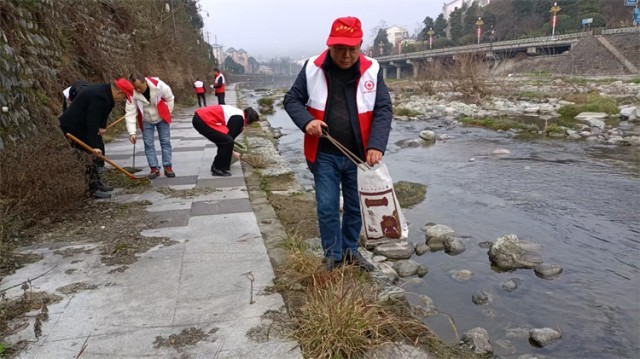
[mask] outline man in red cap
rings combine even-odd
[[[340,150],[327,139],[322,137],[323,131],[327,133],[360,159],[373,166],[381,160],[387,145],[392,117],[392,106],[389,92],[383,80],[382,72],[377,61],[360,53],[363,35],[360,19],[353,17],[341,17],[333,22],[327,42],[328,49],[321,54],[307,60],[291,88],[284,97],[284,107],[293,121],[304,133],[304,153],[309,167],[314,176],[318,218],[324,257],[325,268],[330,271],[343,263],[354,264],[368,271],[375,269],[358,251],[358,240],[362,225],[357,184],[357,166]],[[344,200],[342,220],[339,213],[340,189]]]
[[[101,125],[106,123],[115,103],[131,97],[133,93],[133,85],[125,79],[121,78],[110,84],[96,84],[90,85],[76,96],[69,106],[59,118],[61,128],[64,133],[70,133],[94,149],[94,153],[101,154],[100,145],[101,135],[100,131]],[[96,163],[92,162],[87,169],[87,178],[90,191],[94,198],[110,198],[108,191],[114,189],[100,182]],[[71,141],[72,146],[81,152],[85,152],[83,148]]]

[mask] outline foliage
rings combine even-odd
[[[574,95],[566,98],[570,101],[577,103],[573,105],[565,105],[558,109],[558,113],[563,117],[572,119],[580,113],[585,112],[603,112],[609,114],[617,114],[619,110],[615,99],[610,97],[600,95],[595,93],[587,94]]]
[[[258,102],[258,105],[262,107],[262,106],[269,107],[273,106],[275,99],[271,97],[263,97],[259,99],[258,98],[257,104]]]
[[[439,14],[434,23],[433,29],[436,37],[445,37],[446,39],[446,29],[448,25],[447,20],[445,19],[443,14]]]
[[[459,120],[464,124],[470,126],[475,126],[487,128],[495,130],[502,130],[519,129],[529,131],[537,131],[538,129],[536,125],[532,124],[526,124],[522,122],[507,118],[482,118],[482,119],[470,117],[463,117]]]
[[[393,112],[395,116],[400,116],[415,117],[421,115],[421,113],[407,108],[401,107],[393,107]]]
[[[230,56],[224,59],[224,67],[226,71],[232,74],[244,74],[245,72],[244,66],[235,62]]]
[[[378,56],[387,55],[391,54],[393,46],[388,40],[387,34],[384,29],[380,28],[373,42],[374,54]],[[382,49],[382,54],[380,54],[380,44],[382,44]]]

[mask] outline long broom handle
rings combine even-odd
[[[120,122],[125,119],[125,116],[123,116],[119,118],[107,126],[107,130],[108,129],[114,126]]]
[[[132,179],[137,179],[136,176],[130,173],[123,168],[112,161],[105,156],[100,153],[96,153],[93,148],[92,148],[82,141],[70,133],[64,134],[70,139],[81,146],[86,150],[108,163],[118,170],[126,175]]]

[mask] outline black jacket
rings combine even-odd
[[[114,102],[111,90],[111,84],[97,84],[89,86],[76,97],[68,108],[59,118],[61,129],[66,133],[70,133],[78,138],[93,148],[100,148],[100,137],[98,134],[99,128],[104,128],[107,121],[108,117],[114,106]]]

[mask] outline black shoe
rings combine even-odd
[[[114,187],[108,185],[101,182],[98,187],[98,190],[104,192],[110,192],[114,190]]]
[[[344,258],[344,262],[348,264],[357,266],[364,270],[368,272],[375,270],[375,266],[362,256],[360,252],[356,250],[354,253],[350,251],[345,254]]]
[[[325,271],[330,272],[334,269],[338,268],[339,267],[344,263],[342,262],[330,257],[325,257],[323,260]]]
[[[106,199],[111,198],[111,194],[107,192],[104,192],[100,190],[97,190],[91,193],[94,199]]]
[[[224,170],[220,170],[214,167],[212,167],[211,170],[211,174],[214,176],[222,176],[227,177],[233,175],[228,171]]]

